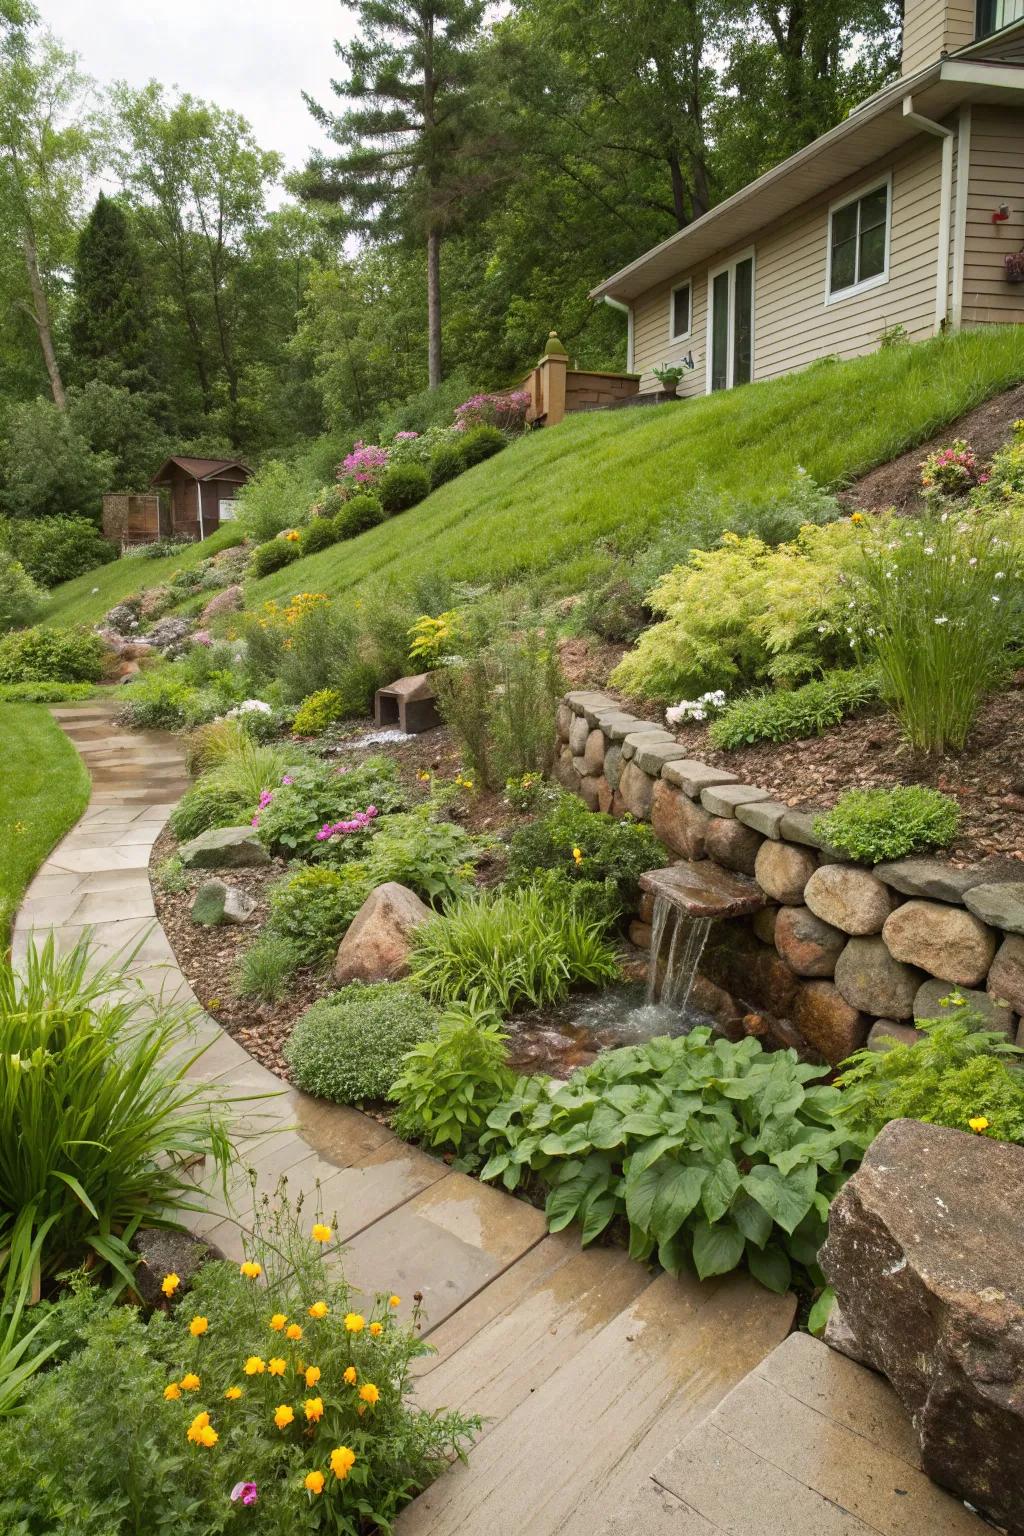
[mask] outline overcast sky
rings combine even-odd
[[[322,138],[300,94],[305,89],[322,102],[334,101],[329,82],[338,65],[332,41],[351,27],[351,18],[337,0],[172,0],[36,0],[43,22],[70,48],[79,53],[84,70],[103,85],[121,78],[139,87],[152,78],[241,113],[251,122],[260,146],[283,153],[289,168],[303,164],[308,149]]]

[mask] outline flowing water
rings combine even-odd
[[[653,1005],[657,999],[664,1006],[681,1014],[685,1013],[696,974],[711,929],[712,917],[691,917],[664,896],[655,896],[647,985],[647,1003]],[[665,946],[666,931],[670,933],[667,956],[662,967],[662,951]]]

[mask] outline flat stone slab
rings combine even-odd
[[[565,696],[565,700],[574,713],[582,715],[587,707],[610,709],[618,708],[617,702],[605,693],[599,690],[575,690],[570,692]]]
[[[599,726],[605,735],[614,743],[623,741],[625,737],[643,728],[644,722],[626,713],[610,712],[612,713],[602,713],[597,717]]]
[[[661,776],[669,782],[682,790],[690,799],[699,800],[702,790],[706,787],[740,782],[737,775],[722,769],[715,768],[698,761],[685,758],[665,765]]]
[[[667,745],[675,747],[676,743],[670,732],[651,726],[634,732],[623,738],[622,745],[623,758],[627,760],[633,758],[638,750],[657,745]]]
[[[715,815],[733,818],[739,806],[748,803],[770,800],[769,792],[758,787],[739,783],[729,785],[709,786],[701,791],[701,803],[706,810]]]
[[[818,849],[823,847],[823,841],[814,829],[814,823],[820,813],[789,809],[780,822],[781,838]]]
[[[751,801],[742,801],[735,806],[735,818],[775,842],[782,839],[781,826],[782,820],[789,813],[789,808],[785,803],[768,798]]]
[[[977,885],[969,889],[963,897],[968,910],[981,920],[1008,933],[1024,935],[1024,882],[1001,884],[990,883]]]
[[[912,857],[880,864],[874,867],[875,875],[903,894],[944,901],[956,904],[964,899],[965,893],[984,879],[983,873],[976,870],[957,869],[938,859]]]
[[[692,918],[719,918],[743,916],[758,911],[767,904],[767,898],[756,881],[746,876],[728,871],[709,860],[689,861],[682,860],[666,868],[645,872],[640,877],[640,889],[665,899]]]
[[[665,765],[683,756],[685,750],[674,742],[661,743],[657,741],[654,745],[643,745],[637,749],[633,759],[642,770],[654,777],[659,777]]]

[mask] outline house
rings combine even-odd
[[[161,536],[193,540],[206,538],[224,522],[232,520],[235,514],[235,501],[240,486],[250,478],[253,471],[241,461],[184,457],[170,457],[152,478],[150,484],[164,493],[169,505],[169,517],[160,519]]]
[[[1004,258],[1024,246],[1024,0],[960,0],[906,0],[901,77],[858,106],[843,122],[600,284],[591,295],[628,308],[628,371],[639,374],[641,392],[659,388],[651,369],[676,362],[687,368],[678,393],[694,395],[791,372],[827,355],[849,358],[875,349],[887,329],[918,341],[947,328],[1024,321],[1024,283],[1010,281]]]

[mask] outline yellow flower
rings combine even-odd
[[[850,515],[850,522],[855,525],[860,525],[865,522],[865,518],[862,512],[856,511]]]
[[[361,1332],[365,1325],[365,1318],[360,1314],[351,1312],[345,1315],[344,1324],[347,1331],[354,1333]]]
[[[346,1479],[356,1459],[355,1452],[346,1446],[339,1446],[332,1451],[330,1457],[330,1467],[337,1479],[342,1480]]]
[[[165,1387],[163,1395],[166,1400],[175,1400],[181,1398],[181,1389],[178,1383],[172,1382]]]
[[[313,1423],[317,1423],[322,1418],[324,1410],[324,1406],[322,1398],[318,1396],[304,1401],[304,1413],[308,1422]]]
[[[268,1363],[268,1371],[271,1376],[283,1376],[286,1370],[286,1362],[283,1358],[277,1357],[272,1357]]]
[[[219,1436],[212,1426],[208,1412],[204,1411],[196,1415],[192,1421],[187,1431],[187,1439],[192,1443],[210,1448],[217,1443]]]
[[[166,1275],[161,1284],[161,1289],[164,1296],[169,1298],[173,1295],[180,1285],[180,1278],[177,1274],[172,1272]]]
[[[327,1315],[329,1310],[328,1306],[324,1301],[320,1300],[313,1303],[308,1309],[309,1316],[315,1319],[322,1319]]]
[[[251,1261],[245,1261],[240,1266],[240,1274],[246,1278],[255,1279],[259,1277],[262,1273],[262,1266],[258,1263]]]
[[[313,1224],[311,1231],[311,1236],[314,1241],[321,1243],[326,1243],[331,1240],[332,1232],[330,1226],[318,1222]]]
[[[375,1384],[368,1382],[359,1388],[359,1396],[362,1401],[372,1405],[378,1403],[380,1394],[379,1390]]]
[[[235,1384],[227,1389],[224,1394],[225,1399],[232,1401],[240,1399],[243,1394],[243,1389]]]
[[[189,1332],[194,1337],[198,1337],[204,1334],[208,1331],[209,1325],[207,1317],[199,1315],[193,1317],[189,1325]]]
[[[324,1474],[318,1470],[313,1470],[307,1474],[304,1480],[304,1487],[309,1491],[315,1495],[322,1493],[325,1483]]]
[[[251,1376],[261,1374],[266,1370],[266,1365],[263,1359],[255,1355],[247,1358],[244,1367],[245,1374]]]
[[[198,1437],[198,1443],[207,1448],[212,1448],[217,1442],[219,1438],[218,1432],[210,1425],[207,1425],[200,1430]]]
[[[990,1127],[990,1122],[986,1116],[978,1116],[969,1119],[968,1124],[970,1129],[977,1134],[981,1134]]]
[[[301,1340],[303,1336],[303,1331],[300,1325],[293,1323],[286,1328],[286,1337],[290,1340],[296,1342]]]
[[[348,1366],[343,1374],[343,1379],[347,1384],[351,1385],[355,1384],[357,1377],[357,1369],[353,1366]]]
[[[583,861],[584,856],[580,847],[573,847],[572,852],[572,856],[575,863],[578,867]]]
[[[388,1304],[392,1308],[397,1308],[401,1303],[401,1298],[397,1295],[390,1295]]]
[[[428,771],[420,771],[417,775],[418,782],[430,782],[431,775]]]
[[[197,1374],[190,1372],[184,1375],[180,1382],[181,1389],[187,1391],[195,1391],[199,1389],[201,1385],[201,1379]]]
[[[275,1411],[274,1418],[275,1425],[280,1429],[283,1430],[289,1426],[294,1420],[294,1412],[291,1406],[287,1404],[280,1404]]]
[[[272,1331],[279,1332],[283,1330],[287,1322],[287,1314],[276,1313],[270,1318],[269,1325]]]
[[[377,1321],[373,1321],[369,1326],[369,1331],[372,1336],[377,1337],[383,1332],[383,1325]]]
[[[317,1385],[321,1377],[321,1371],[319,1367],[314,1365],[309,1365],[305,1371],[305,1384],[309,1389]]]

